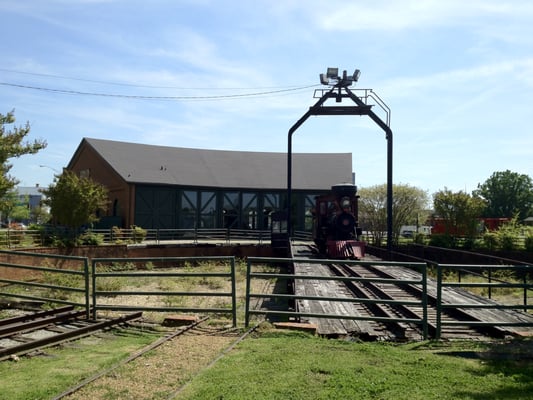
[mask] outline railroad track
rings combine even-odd
[[[372,340],[418,340],[424,338],[424,326],[420,323],[424,318],[424,310],[421,304],[424,289],[420,286],[421,274],[411,269],[399,266],[380,265],[377,258],[376,263],[355,265],[340,262],[326,265],[301,263],[295,267],[304,275],[319,274],[344,277],[356,277],[357,281],[347,282],[333,282],[296,280],[296,285],[305,285],[295,289],[296,294],[330,297],[354,297],[354,302],[341,307],[328,304],[324,301],[318,301],[319,306],[309,302],[297,301],[297,309],[318,314],[320,309],[324,314],[334,312],[349,315],[357,315],[356,330],[344,321],[316,318],[309,319],[317,324],[319,334],[337,336],[344,325],[347,335],[366,336]],[[513,316],[504,311],[490,310],[478,310],[455,308],[446,308],[441,317],[448,322],[464,321],[465,325],[449,325],[445,324],[441,326],[441,337],[448,339],[516,336],[516,331],[511,328],[496,326],[479,326],[474,323],[506,320],[516,322]],[[437,286],[435,281],[427,279],[427,329],[428,337],[435,337],[437,314]],[[442,301],[449,304],[488,303],[490,301],[459,288],[443,288]],[[311,245],[293,247],[293,256],[297,258],[317,258]],[[401,279],[402,283],[388,282]],[[470,326],[466,322],[474,322]]]
[[[214,337],[225,337],[223,348],[216,348],[214,356],[205,367],[211,366],[225,355],[257,328],[257,325],[243,333],[234,327],[229,329],[217,327],[209,323],[209,317],[204,317],[187,325],[178,328],[115,364],[88,377],[78,384],[55,396],[52,400],[58,400],[66,398],[86,398],[86,394],[91,392],[91,384],[95,381],[97,386],[110,377],[114,382],[119,375],[113,371],[135,363],[147,355],[152,363],[157,357],[156,352],[166,353],[170,351],[177,359],[184,358],[200,358],[199,354],[204,353]],[[127,387],[133,375],[137,379],[142,380],[146,390],[157,393],[157,398],[175,399],[190,381],[189,373],[196,373],[195,368],[184,368],[187,378],[184,382],[180,380],[180,368],[167,374],[156,374],[157,378],[154,382],[149,382],[150,378],[146,375],[145,362],[141,362],[142,367],[137,370],[140,375],[136,375],[134,367],[128,374],[127,382],[117,390],[122,395],[129,393]],[[181,342],[188,338],[194,337],[204,339],[201,344],[197,342],[193,349],[187,345],[189,341]],[[179,349],[187,353],[187,356],[175,351]],[[168,392],[168,388],[176,385],[178,386]],[[136,393],[141,398],[147,398],[142,394]],[[173,341],[175,347],[168,347]],[[160,388],[168,386],[164,391]],[[168,383],[166,378],[171,379]],[[140,389],[135,386],[135,390]]]
[[[137,312],[111,319],[99,320],[86,320],[86,312],[75,310],[70,306],[49,310],[0,320],[0,361],[13,356],[19,356],[70,340],[88,335],[111,326],[141,318],[143,312]]]
[[[409,269],[398,267],[382,267],[371,265],[350,265],[342,264],[329,266],[335,274],[372,280],[381,279],[378,284],[371,281],[361,282],[352,289],[359,297],[367,299],[398,301],[402,304],[376,304],[373,311],[374,315],[392,318],[400,318],[406,321],[413,320],[422,320],[424,316],[424,310],[420,304],[423,294],[423,290],[420,285],[388,283],[382,280],[395,280],[402,279],[406,281],[420,280],[420,274]],[[498,337],[504,337],[507,331],[494,327],[445,326],[440,334],[449,339],[463,337],[468,337],[472,338],[485,336]],[[423,327],[419,324],[404,322],[390,322],[386,324],[398,339],[411,340],[419,340],[423,338]],[[434,337],[437,330],[436,322],[437,314],[436,284],[428,280],[427,305],[427,327],[429,336]],[[444,313],[447,320],[464,321],[481,321],[481,316],[474,316],[458,309],[452,309]]]

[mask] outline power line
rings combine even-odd
[[[94,80],[83,78],[65,76],[61,75],[40,73],[13,70],[4,68],[0,68],[0,71],[26,75],[43,77],[66,80],[79,81],[84,82],[118,86],[133,87],[143,88],[164,89],[194,90],[251,90],[274,89],[280,89],[297,88],[300,86],[296,86],[283,87],[279,86],[267,87],[227,87],[223,88],[201,87],[188,87],[170,86],[148,85],[135,84],[120,82],[105,81],[99,80]]]
[[[131,99],[150,100],[160,100],[183,101],[206,100],[217,100],[234,99],[248,97],[257,97],[270,95],[283,94],[319,86],[316,84],[298,87],[275,90],[238,94],[237,94],[202,96],[158,96],[132,95],[109,93],[89,92],[73,90],[59,89],[26,85],[4,82],[0,82],[0,85],[5,86],[56,93],[72,95],[106,97]]]

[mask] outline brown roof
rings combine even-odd
[[[159,146],[88,138],[84,138],[70,162],[69,167],[83,149],[84,143],[92,147],[126,182],[142,184],[157,184],[206,187],[264,189],[285,189],[287,185],[287,153],[212,150]],[[292,185],[294,189],[307,190],[328,190],[333,184],[352,181],[352,153],[294,153],[292,159]]]

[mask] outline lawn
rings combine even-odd
[[[516,340],[501,342],[426,342],[398,344],[325,339],[294,331],[275,330],[266,324],[228,351],[223,352],[238,336],[230,338],[216,347],[217,334],[180,337],[100,379],[68,399],[163,399],[174,398],[183,400],[202,399],[306,400],[365,399],[423,400],[434,399],[533,399],[533,340]],[[161,335],[146,331],[126,332],[118,330],[115,335],[107,334],[95,338],[92,344],[90,338],[59,348],[47,350],[46,355],[31,358],[23,357],[17,362],[7,361],[0,362],[0,399],[51,399],[97,371],[106,369]],[[185,363],[173,364],[186,359]]]
[[[338,400],[345,399],[396,399],[475,399],[533,399],[533,364],[531,360],[531,341],[499,344],[483,344],[472,342],[452,343],[432,342],[398,345],[387,343],[366,343],[338,340],[329,340],[294,334],[267,333],[258,338],[245,340],[228,356],[222,359],[212,368],[206,370],[179,393],[178,399],[253,399],[257,400],[292,399]]]

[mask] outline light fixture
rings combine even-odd
[[[327,72],[327,78],[335,79],[338,78],[338,68],[334,68],[328,67]]]
[[[359,69],[355,69],[353,75],[348,76],[346,70],[343,70],[342,77],[339,74],[339,69],[337,68],[328,67],[326,74],[320,74],[320,83],[324,85],[329,85],[337,87],[346,87],[351,86],[353,82],[357,82],[360,76],[361,72]]]

